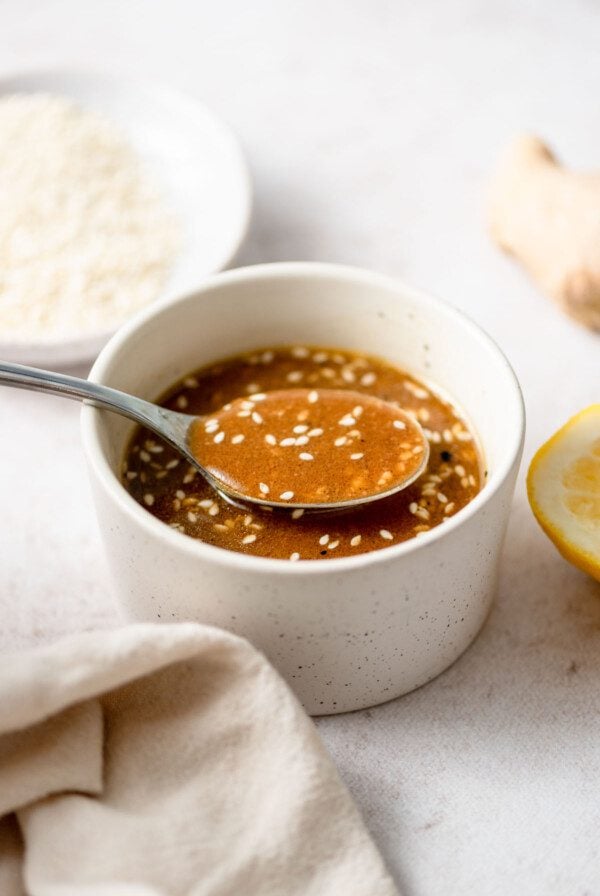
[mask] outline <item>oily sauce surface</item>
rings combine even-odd
[[[324,514],[293,510],[266,510],[236,507],[219,496],[198,473],[183,460],[176,451],[139,426],[127,449],[123,467],[123,483],[135,499],[157,518],[184,533],[212,545],[252,555],[293,560],[334,558],[377,550],[416,537],[453,516],[477,494],[481,486],[480,459],[473,435],[454,407],[411,376],[383,360],[346,350],[304,346],[283,346],[243,354],[198,370],[173,386],[158,402],[166,407],[191,414],[210,415],[238,398],[284,389],[349,389],[396,403],[420,422],[431,447],[427,470],[413,485],[393,496],[355,510]],[[243,450],[243,441],[235,446]]]
[[[284,506],[343,503],[385,494],[417,477],[427,460],[428,445],[416,420],[395,405],[366,394],[344,389],[304,389],[293,388],[252,394],[228,403],[216,415],[200,418],[190,427],[189,444],[192,454],[230,495],[232,491],[243,500],[254,499]]]

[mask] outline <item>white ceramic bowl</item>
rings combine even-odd
[[[237,139],[228,126],[196,99],[163,86],[123,78],[109,73],[57,69],[16,75],[0,79],[0,95],[41,92],[63,96],[114,123],[124,135],[165,197],[165,203],[176,215],[182,228],[182,244],[160,298],[177,295],[192,289],[205,276],[225,268],[235,255],[247,231],[251,205],[251,189],[249,173]],[[116,321],[105,330],[29,340],[0,340],[0,356],[7,360],[46,366],[68,365],[93,358],[122,321]]]
[[[247,556],[197,542],[160,522],[133,500],[119,482],[118,475],[131,425],[119,416],[87,407],[83,411],[83,435],[100,525],[121,603],[130,618],[161,621],[194,620],[219,626],[249,638],[280,670],[311,714],[334,713],[373,705],[415,689],[447,668],[473,641],[488,613],[495,592],[498,563],[522,448],[525,415],[518,383],[501,351],[475,324],[446,304],[389,278],[352,268],[308,263],[264,265],[231,271],[209,278],[196,292],[170,303],[149,307],[118,332],[102,352],[91,373],[91,379],[152,399],[191,369],[243,350],[294,342],[358,349],[385,357],[453,396],[479,434],[488,472],[487,485],[470,504],[442,525],[414,540],[356,557],[294,563]]]

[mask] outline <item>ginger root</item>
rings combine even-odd
[[[491,185],[489,217],[492,236],[501,248],[518,258],[541,288],[556,300],[561,308],[579,322],[594,330],[600,331],[600,173],[577,173],[564,169],[546,145],[535,136],[521,136],[515,140],[503,155]]]

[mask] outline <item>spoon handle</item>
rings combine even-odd
[[[65,397],[80,400],[87,404],[119,413],[149,428],[177,446],[185,445],[187,430],[193,417],[170,411],[124,392],[80,378],[21,365],[0,361],[0,385],[6,385],[35,391],[46,392]]]

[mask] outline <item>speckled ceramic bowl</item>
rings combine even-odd
[[[499,556],[522,448],[524,413],[518,382],[502,353],[479,328],[450,306],[394,280],[351,268],[309,263],[261,265],[220,274],[208,279],[195,293],[145,310],[116,334],[102,352],[91,373],[91,379],[152,399],[191,369],[247,349],[293,342],[341,346],[383,356],[443,389],[459,404],[479,435],[489,475],[483,491],[445,524],[408,542],[356,557],[295,563],[247,556],[198,542],[166,526],[138,505],[119,482],[119,471],[131,425],[119,416],[87,407],[83,409],[83,434],[99,519],[121,604],[130,618],[145,620],[195,620],[229,629],[248,638],[265,653],[292,686],[310,714],[335,713],[369,706],[399,696],[423,684],[448,667],[472,642],[487,615],[495,591]]]

